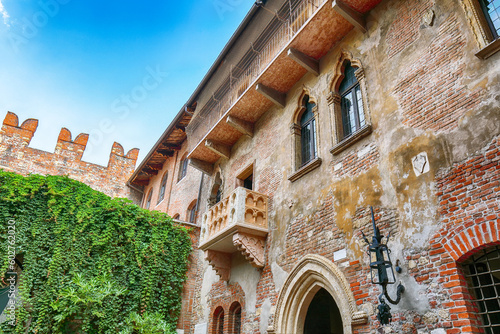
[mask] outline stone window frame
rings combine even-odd
[[[157,205],[161,203],[164,200],[166,192],[168,177],[168,171],[166,171],[163,175],[162,179],[161,180],[159,191],[157,203]]]
[[[322,160],[319,156],[320,148],[320,128],[319,126],[320,122],[318,102],[315,96],[311,94],[310,89],[304,88],[297,101],[297,107],[293,115],[292,123],[290,126],[292,146],[292,163],[293,172],[288,179],[292,182],[297,180],[306,174],[317,168],[321,165]],[[301,126],[300,121],[302,114],[307,110],[303,104],[303,100],[305,96],[309,96],[309,103],[312,103],[316,105],[311,109],[314,115],[315,127],[316,153],[316,157],[310,160],[310,161],[303,165],[301,157],[302,152],[301,133]]]
[[[333,135],[333,146],[329,152],[336,155],[353,145],[363,138],[369,135],[372,131],[372,125],[370,108],[368,100],[365,72],[360,60],[353,57],[350,52],[342,51],[334,70],[334,74],[330,86],[330,92],[327,99],[331,115],[331,124]],[[340,84],[344,78],[344,71],[345,63],[349,61],[352,67],[357,67],[355,74],[359,84],[362,96],[363,110],[365,118],[365,125],[361,128],[347,137],[342,137],[343,129],[341,103],[341,96],[339,92],[339,88]]]
[[[482,9],[478,1],[479,0],[461,0],[460,2],[464,10],[468,22],[480,50],[475,55],[479,58],[484,60],[491,56],[500,50],[500,38],[495,39],[492,33]]]

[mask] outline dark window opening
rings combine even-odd
[[[213,319],[212,333],[217,334],[224,334],[224,311],[221,306],[215,311]]]
[[[343,329],[342,318],[339,310],[333,298],[325,289],[321,288],[316,294],[310,304],[306,316],[304,327],[304,334],[343,334]]]
[[[187,166],[188,168],[189,159],[183,158],[185,159],[181,160],[179,175],[179,181],[185,177],[187,173]]]
[[[194,201],[190,206],[188,210],[188,221],[191,223],[195,223],[196,218],[197,204],[196,206],[197,202],[198,201]]]
[[[478,308],[478,314],[481,318],[483,322],[483,327],[486,334],[495,334],[500,333],[500,246],[494,246],[496,247],[486,248],[475,254],[463,264],[463,268],[469,287],[471,293]]]
[[[252,190],[253,188],[253,174],[252,174],[243,180],[243,187],[247,189]]]
[[[479,0],[479,3],[484,14],[484,15],[494,39],[499,38],[500,32],[500,0]]]
[[[339,93],[341,96],[341,111],[343,138],[347,138],[366,125],[363,107],[362,96],[360,86],[355,75],[355,68],[351,66],[351,62],[347,61],[344,70],[344,78],[340,84],[339,89]]]
[[[166,185],[168,177],[168,172],[166,172],[162,179],[160,187],[160,190],[158,200],[158,204],[164,199],[166,190]]]
[[[148,195],[145,205],[145,209],[149,209],[151,204],[152,193],[152,189],[151,189],[148,194]]]
[[[222,194],[221,187],[219,186],[216,193],[215,199],[215,203],[216,203],[220,202]]]
[[[303,105],[305,108],[300,120],[301,132],[301,166],[305,165],[316,157],[316,151],[317,147],[316,138],[316,128],[314,115],[313,110],[314,104],[309,102],[309,96],[306,95],[303,100]]]

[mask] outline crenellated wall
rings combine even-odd
[[[134,170],[139,150],[135,148],[130,150],[125,154],[122,146],[115,142],[112,147],[107,167],[82,161],[82,157],[86,147],[89,135],[84,133],[80,134],[73,140],[71,133],[68,129],[62,128],[58,137],[54,153],[47,152],[29,147],[30,142],[36,131],[39,121],[35,119],[27,119],[20,126],[18,116],[14,113],[8,112],[4,120],[0,133],[0,167],[23,175],[32,173],[46,175],[66,175],[112,197],[123,197],[131,199],[137,203],[140,199],[139,195],[125,184]]]

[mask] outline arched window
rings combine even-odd
[[[231,305],[230,310],[230,317],[229,322],[230,320],[229,329],[229,334],[241,334],[242,314],[241,306],[239,302],[235,302]]]
[[[499,38],[500,32],[500,2],[493,0],[479,0],[479,3],[484,14],[488,27],[491,32],[493,40]]]
[[[321,160],[318,156],[318,131],[317,124],[319,124],[319,115],[317,106],[313,97],[309,95],[309,91],[306,88],[298,100],[298,107],[295,112],[293,117],[293,121],[290,129],[292,136],[293,164],[293,172],[288,179],[293,182],[321,165]]]
[[[145,209],[149,209],[151,204],[152,193],[153,189],[150,189],[150,190],[147,197],[144,207]]]
[[[303,106],[304,110],[300,120],[301,134],[301,166],[305,165],[316,157],[317,151],[316,126],[315,119],[313,111],[314,104],[309,102],[309,96],[305,95],[303,99]]]
[[[188,222],[189,222],[194,224],[196,221],[197,205],[197,201],[195,199],[189,206],[187,214]]]
[[[500,50],[500,3],[496,0],[460,0],[469,20],[468,22],[480,49],[475,55],[481,59],[485,59],[491,56]]]
[[[343,51],[336,66],[334,75],[331,84],[331,92],[327,99],[332,113],[332,125],[334,145],[329,151],[334,155],[341,152],[368,135],[372,132],[370,113],[367,101],[366,83],[364,71],[359,60],[352,58],[351,54]]]
[[[497,333],[500,327],[500,246],[496,246],[487,248],[475,253],[466,261],[462,265],[462,266],[472,297],[478,308],[478,314],[481,318],[483,323],[483,327],[486,333],[490,334]]]
[[[172,218],[176,220],[179,220],[180,216],[180,214],[178,213],[176,214],[172,217]]]
[[[361,91],[359,83],[355,75],[355,68],[352,67],[350,61],[346,61],[344,71],[344,78],[340,84],[339,89],[339,93],[341,97],[341,107],[342,129],[342,139],[347,138],[362,128],[366,125]]]
[[[168,177],[168,170],[164,175],[161,182],[160,187],[158,201],[157,203],[159,204],[164,198],[166,190],[166,186]]]
[[[215,311],[213,316],[212,333],[213,334],[224,334],[224,310],[222,307],[218,307]]]
[[[178,180],[180,181],[181,180],[185,177],[187,173],[187,169],[189,161],[190,160],[186,158],[186,154],[181,161],[180,163]]]

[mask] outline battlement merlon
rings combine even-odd
[[[19,136],[22,140],[25,146],[28,146],[38,126],[38,119],[28,119],[23,122],[21,126],[19,126],[19,121],[18,116],[14,113],[9,111],[6,116],[3,122],[2,129],[3,134],[7,136],[12,137]]]

